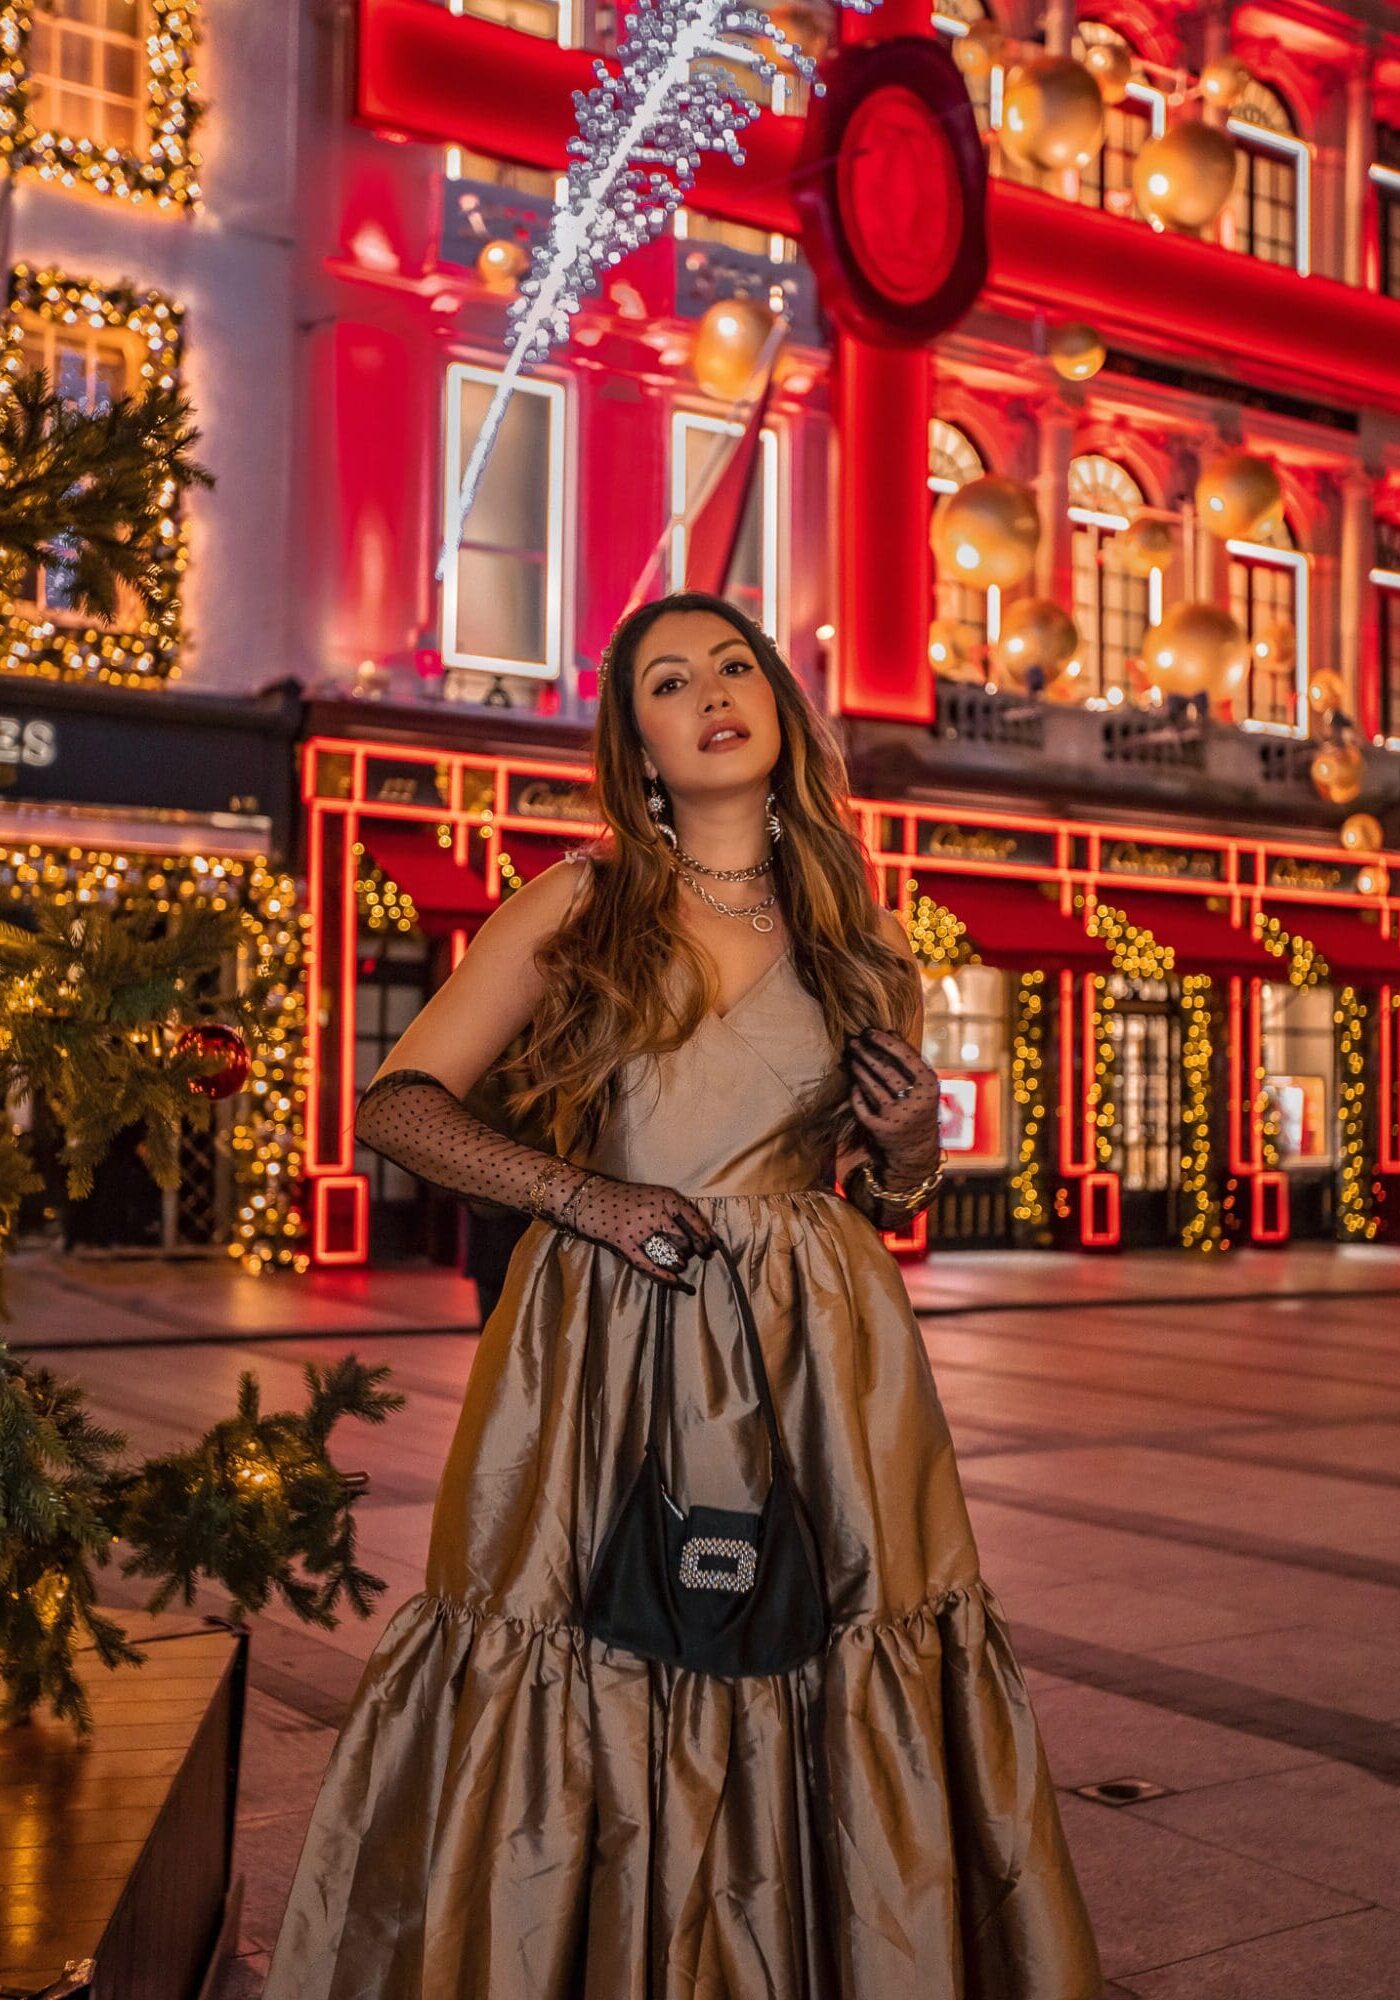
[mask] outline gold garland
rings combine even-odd
[[[191,64],[198,39],[198,0],[150,0],[151,32],[145,37],[147,153],[121,153],[90,138],[37,130],[30,113],[30,74],[27,58],[35,8],[24,0],[7,0],[0,7],[0,156],[12,170],[30,170],[65,187],[84,185],[103,195],[162,207],[190,207],[199,201],[198,155],[191,150],[191,138],[203,110]]]
[[[1340,1032],[1339,1041],[1341,1160],[1338,1195],[1338,1219],[1343,1235],[1371,1240],[1378,1234],[1379,1222],[1374,1213],[1369,1182],[1370,1170],[1366,1145],[1367,1082],[1365,1070],[1366,1022],[1370,1011],[1353,986],[1347,984],[1339,990],[1333,1019]]]
[[[1230,1248],[1224,1227],[1224,1213],[1212,1187],[1213,1152],[1211,1138],[1213,1031],[1211,978],[1200,973],[1183,976],[1181,999],[1185,1023],[1182,1057],[1185,1087],[1181,1118],[1184,1135],[1181,1190],[1186,1209],[1181,1235],[1182,1246],[1208,1252]]]
[[[1132,979],[1162,979],[1175,968],[1175,951],[1169,943],[1159,943],[1150,929],[1133,923],[1122,909],[1102,902],[1089,903],[1084,895],[1075,895],[1075,908],[1085,912],[1085,928],[1088,934],[1101,939],[1108,947],[1116,971]]]
[[[925,892],[919,895],[914,905],[909,924],[909,941],[916,957],[931,969],[949,971],[980,962],[963,923],[953,912]]]
[[[1039,1232],[1047,1226],[1048,1216],[1042,1191],[1041,1136],[1047,1119],[1043,1085],[1046,1018],[1043,990],[1046,974],[1040,970],[1023,973],[1019,978],[1013,1033],[1011,1075],[1013,1096],[1022,1113],[1018,1149],[1018,1165],[1009,1182],[1014,1192],[1013,1219],[1029,1232]]]
[[[370,931],[396,930],[405,934],[418,924],[418,913],[411,895],[372,862],[363,873],[359,871],[365,851],[362,843],[355,842],[352,849],[358,867],[355,888],[360,919]]]
[[[1296,987],[1312,987],[1328,979],[1329,972],[1328,964],[1316,947],[1302,934],[1289,932],[1277,917],[1256,908],[1253,919],[1254,936],[1272,956],[1289,960],[1288,973],[1289,983]]]
[[[1091,1023],[1094,1048],[1094,1075],[1088,1080],[1087,1095],[1094,1119],[1096,1164],[1101,1171],[1111,1166],[1118,1113],[1115,1095],[1116,1049],[1110,1027],[1117,1001],[1104,975],[1093,975],[1094,1004]]]
[[[236,1212],[227,1252],[255,1276],[274,1265],[307,1271],[306,1222],[299,1202],[304,1166],[307,1063],[302,965],[309,914],[299,908],[294,878],[270,869],[262,856],[249,861],[213,853],[156,856],[34,845],[0,849],[0,910],[27,905],[41,890],[58,902],[120,902],[125,895],[148,890],[162,910],[199,891],[217,903],[223,894],[243,911],[247,949],[259,964],[275,964],[279,973],[267,996],[277,1012],[268,1023],[262,1048],[250,1051],[250,1074],[239,1097],[231,1137]]]
[[[122,685],[146,685],[179,677],[178,654],[182,635],[181,586],[188,561],[185,534],[178,512],[170,511],[162,525],[162,537],[154,553],[159,582],[157,599],[133,633],[60,623],[52,618],[31,619],[12,606],[6,608],[0,626],[4,650],[0,670],[54,680],[91,680]],[[184,309],[157,291],[139,294],[127,285],[102,286],[49,268],[36,270],[21,262],[12,271],[0,364],[11,378],[24,370],[24,314],[60,326],[103,326],[134,335],[142,351],[138,369],[142,387],[169,389],[178,386]]]

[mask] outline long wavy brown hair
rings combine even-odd
[[[592,751],[591,799],[606,830],[589,848],[590,884],[567,920],[535,957],[546,986],[526,1042],[508,1064],[511,1111],[551,1130],[557,1149],[566,1156],[591,1152],[610,1113],[623,1064],[642,1051],[671,1051],[690,1038],[716,999],[711,967],[681,924],[679,880],[646,803],[648,787],[632,692],[637,650],[652,623],[667,612],[712,612],[724,618],[748,644],[774,692],[783,744],[769,780],[783,833],[773,847],[773,885],[785,918],[798,978],[819,1003],[835,1046],[867,1024],[902,1029],[917,1001],[919,973],[882,932],[868,853],[849,805],[845,762],[833,731],[811,704],[772,640],[741,609],[710,593],[686,590],[639,605],[616,626],[605,651]],[[847,1105],[849,1084],[841,1070],[789,1120],[788,1136],[819,1172],[861,1128]],[[673,987],[667,972],[676,963],[683,973]]]

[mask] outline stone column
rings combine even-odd
[[[1365,464],[1356,464],[1341,477],[1341,518],[1337,600],[1336,653],[1334,661],[1318,660],[1320,665],[1333,664],[1347,685],[1349,710],[1366,736],[1376,735],[1381,725],[1374,590],[1369,574],[1375,562],[1374,507],[1375,481]]]
[[[1346,79],[1346,121],[1343,172],[1343,254],[1341,268],[1345,282],[1359,286],[1366,282],[1368,224],[1373,210],[1369,169],[1375,158],[1376,145],[1373,109],[1373,57],[1370,48],[1360,52]]]
[[[1051,598],[1068,610],[1072,599],[1071,526],[1067,515],[1069,470],[1076,422],[1075,411],[1060,396],[1052,395],[1040,406],[1037,469],[1034,483],[1041,528],[1035,572],[1036,594]]]

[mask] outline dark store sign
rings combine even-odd
[[[1024,831],[940,822],[921,824],[918,831],[918,852],[922,855],[971,860],[981,862],[1014,862],[1024,865],[1053,864],[1053,836]]]
[[[587,786],[576,782],[532,777],[516,779],[512,785],[511,813],[549,820],[563,820],[593,824],[597,818],[596,806],[591,800]]]
[[[54,724],[48,720],[0,714],[0,789],[14,786],[19,767],[40,768],[52,765],[58,757],[58,740]]]
[[[1222,858],[1218,853],[1199,849],[1179,849],[1154,843],[1148,844],[1132,841],[1113,841],[1104,844],[1101,866],[1106,873],[1129,874],[1160,879],[1217,880],[1221,877]]]
[[[1268,879],[1270,886],[1320,891],[1355,888],[1355,870],[1292,856],[1283,856],[1273,860],[1270,865]]]

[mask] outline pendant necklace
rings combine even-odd
[[[721,915],[749,921],[755,930],[762,933],[772,932],[775,920],[765,913],[778,898],[774,891],[759,903],[743,908],[736,908],[719,901],[687,870],[676,863],[678,874],[708,905]]]

